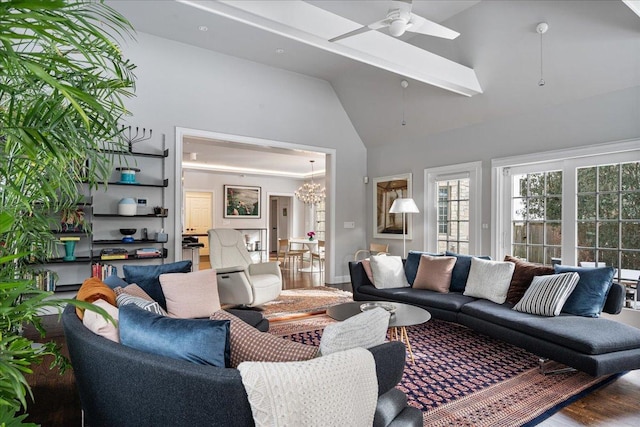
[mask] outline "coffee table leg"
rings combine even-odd
[[[402,342],[406,345],[408,353],[410,357],[411,363],[415,363],[414,356],[405,325],[401,327],[396,327],[390,328],[389,333],[390,340],[394,340]]]

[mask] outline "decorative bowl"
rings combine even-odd
[[[364,303],[360,305],[360,310],[364,312],[378,307],[382,308],[386,310],[391,314],[393,314],[396,312],[397,308],[395,304],[384,302],[367,302],[369,303]]]
[[[137,229],[136,229],[123,228],[119,229],[120,233],[126,236],[128,236],[132,235],[136,233]]]

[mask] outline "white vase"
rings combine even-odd
[[[124,216],[135,216],[137,212],[137,201],[133,198],[124,198],[119,201],[118,206],[118,214]]]

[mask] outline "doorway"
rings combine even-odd
[[[198,237],[198,242],[205,245],[200,250],[200,256],[209,256],[209,245],[207,233],[213,226],[212,218],[213,206],[213,193],[201,191],[185,191],[185,227],[184,234]]]
[[[295,219],[293,205],[293,195],[269,195],[269,233],[270,250],[277,253],[278,247],[278,239],[292,238],[292,230],[296,229],[293,226]]]

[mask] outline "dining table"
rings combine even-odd
[[[318,244],[318,240],[316,239],[311,240],[307,238],[290,238],[288,243],[295,245],[301,245],[307,248],[311,254],[317,252]],[[320,271],[319,267],[315,272],[313,266],[313,259],[310,254],[310,265],[309,267],[302,267],[297,270],[301,272],[305,272],[312,273]]]

